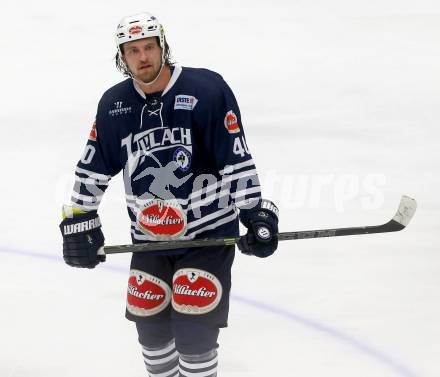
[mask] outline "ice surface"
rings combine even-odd
[[[264,261],[238,255],[235,263],[230,326],[221,336],[219,376],[433,377],[440,376],[440,268],[439,243],[440,131],[440,3],[426,0],[240,1],[143,2],[97,1],[56,2],[2,1],[0,82],[1,86],[0,124],[1,128],[2,192],[0,201],[3,217],[0,239],[0,377],[145,376],[134,327],[123,318],[129,255],[111,256],[107,263],[91,271],[73,270],[61,262],[61,237],[57,228],[61,207],[71,189],[74,168],[89,132],[101,93],[122,78],[113,66],[113,32],[121,16],[145,10],[155,13],[164,24],[176,60],[183,65],[206,67],[220,72],[231,85],[240,103],[248,141],[261,176],[264,194],[280,206],[281,231],[376,224],[389,220],[403,193],[417,199],[419,207],[409,227],[400,233],[284,242],[275,256]],[[107,192],[100,211],[107,244],[129,243],[129,222],[125,211],[121,179],[117,176]]]

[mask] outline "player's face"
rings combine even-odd
[[[161,67],[162,51],[155,37],[151,37],[143,39],[127,42],[123,46],[124,54],[123,56],[126,64],[133,75],[139,80],[146,83],[153,81],[159,73]]]

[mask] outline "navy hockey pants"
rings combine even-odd
[[[185,253],[177,255],[158,256],[145,253],[133,253],[128,288],[126,317],[130,320],[136,322],[140,343],[144,346],[153,348],[162,346],[174,339],[179,353],[188,355],[195,354],[201,354],[218,347],[217,340],[220,328],[227,326],[227,322],[229,307],[229,297],[231,285],[231,269],[234,258],[234,246],[215,247],[187,249]]]

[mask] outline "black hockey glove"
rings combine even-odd
[[[91,212],[71,215],[63,220],[60,225],[60,229],[63,236],[63,257],[65,262],[69,265],[74,267],[89,268],[94,268],[100,262],[105,262],[105,254],[98,256],[98,251],[104,244],[104,237],[101,229],[101,225],[99,217],[96,211]]]
[[[245,254],[252,255],[263,258],[272,255],[277,248],[278,244],[278,240],[277,236],[278,232],[278,209],[271,201],[262,199],[257,205],[250,209],[241,208],[239,216],[242,224],[248,228],[247,234],[241,237],[237,244],[239,249]]]

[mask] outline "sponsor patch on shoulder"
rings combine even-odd
[[[92,128],[89,135],[89,140],[96,141],[97,137],[97,135],[96,122],[94,122],[92,126]]]
[[[215,309],[218,305],[222,296],[222,286],[219,280],[215,275],[203,270],[191,268],[179,269],[174,275],[173,280],[173,287],[172,306],[175,311],[185,314],[198,315],[207,313]]]
[[[227,112],[224,120],[224,124],[228,132],[232,134],[240,132],[239,124],[238,123],[238,119],[235,113],[231,110]]]
[[[132,269],[130,272],[128,283],[127,300],[127,311],[134,315],[144,317],[155,315],[165,309],[171,300],[171,289],[167,283],[160,279],[143,271]]]
[[[174,109],[177,110],[177,109],[184,110],[193,110],[196,105],[198,101],[194,96],[184,95],[177,95],[175,96],[175,100]]]

